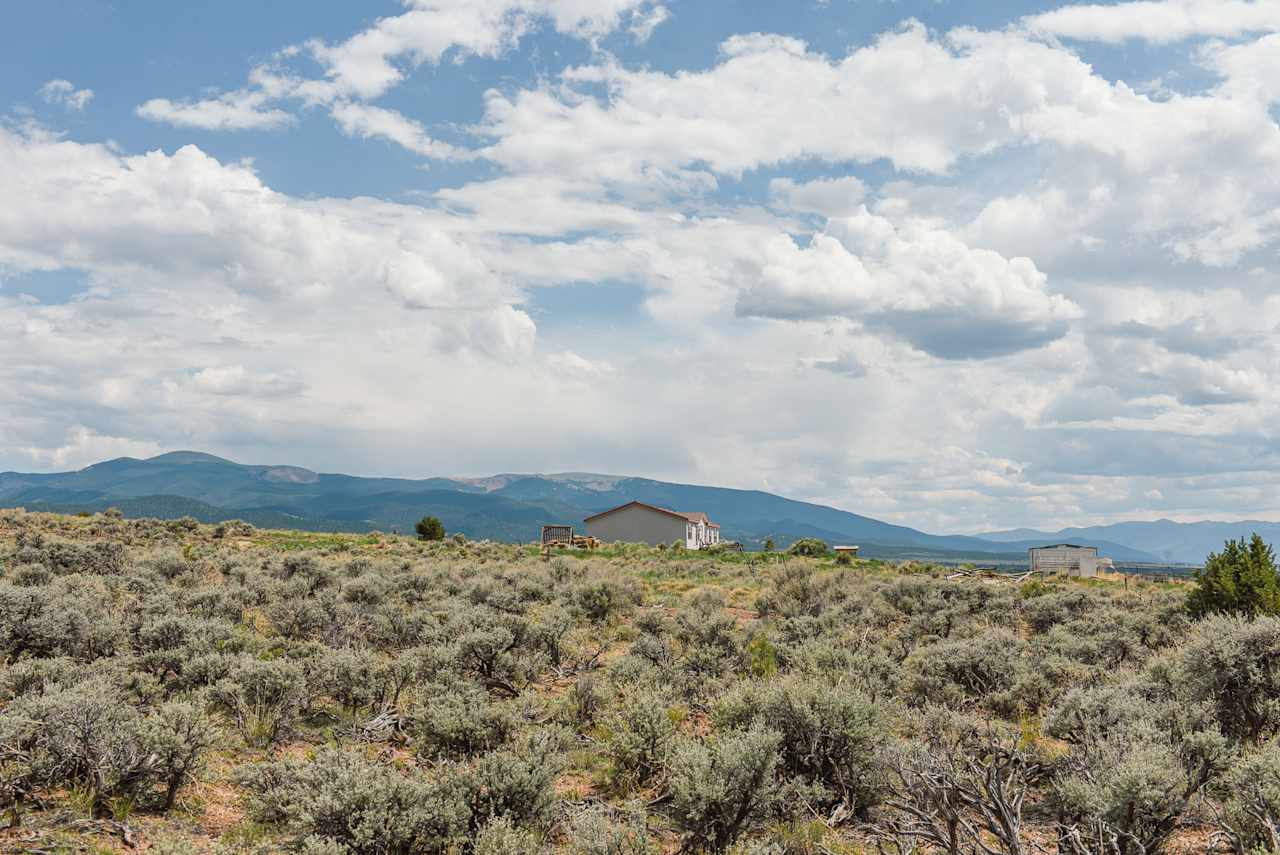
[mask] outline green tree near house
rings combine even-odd
[[[1209,556],[1203,569],[1195,572],[1194,577],[1196,584],[1188,599],[1188,607],[1195,618],[1216,613],[1227,613],[1247,615],[1280,614],[1280,585],[1273,550],[1256,532],[1250,540],[1227,541],[1223,551]]]
[[[443,524],[439,518],[432,516],[427,516],[418,521],[415,527],[417,533],[420,540],[429,541],[440,541],[444,539],[446,535],[445,529]]]

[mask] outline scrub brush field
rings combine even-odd
[[[0,852],[82,852],[535,855],[914,853],[1270,853],[1280,842],[1280,619],[1194,614],[1188,582],[949,577],[943,568],[768,554],[700,554],[625,545],[545,556],[530,547],[483,542],[258,530],[249,525],[0,512]]]

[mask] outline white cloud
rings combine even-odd
[[[62,106],[71,111],[82,111],[94,97],[94,91],[88,88],[78,89],[69,81],[62,79],[54,79],[47,82],[38,90],[38,94],[48,103]]]
[[[18,202],[0,212],[0,399],[0,451],[25,448],[23,460],[71,460],[75,425],[94,437],[231,452],[234,457],[395,474],[590,469],[781,490],[936,529],[1076,521],[1103,514],[1142,514],[1158,492],[1167,508],[1273,508],[1280,411],[1280,264],[1280,131],[1275,124],[1274,38],[1197,45],[1189,56],[1216,77],[1193,94],[1113,83],[1055,41],[1019,31],[932,34],[913,23],[842,55],[823,55],[792,38],[757,34],[731,38],[708,68],[661,71],[594,53],[587,66],[560,71],[540,53],[539,76],[486,95],[479,154],[434,139],[430,98],[408,116],[370,102],[423,65],[502,55],[538,26],[592,42],[642,36],[664,7],[630,0],[563,2],[417,2],[346,41],[299,45],[253,71],[246,90],[168,109],[220,128],[309,107],[329,111],[344,134],[392,141],[428,158],[490,157],[484,169],[432,172],[484,177],[431,191],[422,206],[279,194],[248,167],[220,162],[193,148],[135,156],[37,134],[0,136],[0,181]],[[15,300],[27,271],[82,272],[93,290],[65,303]]]
[[[1113,259],[1127,249],[1119,234],[1135,235],[1162,257],[1228,268],[1271,243],[1280,227],[1280,131],[1267,108],[1271,41],[1241,49],[1208,48],[1203,61],[1228,78],[1209,93],[1154,98],[1100,77],[1074,54],[1017,34],[956,30],[937,40],[913,24],[837,61],[811,52],[795,39],[759,35],[729,39],[721,63],[706,71],[670,74],[600,65],[567,70],[559,84],[505,94],[490,93],[481,131],[495,138],[483,154],[516,175],[554,176],[564,185],[602,186],[633,204],[691,197],[717,188],[718,178],[814,158],[836,165],[887,159],[904,172],[950,173],[1000,152],[1010,155],[1016,190],[986,201],[971,234],[977,244],[1005,248],[1013,241],[1029,244],[1012,252],[1045,260],[1094,254]],[[800,190],[783,178],[773,185],[775,200],[790,209],[803,204],[832,214],[843,190],[857,191],[850,177]],[[1047,179],[1028,186],[1018,169],[1028,151],[1038,154]],[[826,203],[813,196],[828,190]]]
[[[775,204],[786,210],[803,213],[814,213],[829,217],[847,215],[856,211],[862,203],[866,194],[866,188],[863,182],[854,175],[836,178],[819,179],[807,182],[797,182],[788,178],[778,178],[771,180],[769,187],[770,195]]]
[[[556,371],[570,378],[591,380],[605,378],[616,370],[610,362],[603,360],[592,360],[582,356],[570,350],[565,350],[547,356],[547,363]]]
[[[527,313],[512,306],[506,305],[487,310],[447,313],[441,319],[440,347],[447,352],[479,353],[500,361],[515,362],[527,359],[533,352],[536,336],[536,325]]]
[[[315,41],[306,45],[312,54],[325,68],[327,81],[304,86],[303,93],[319,100],[335,97],[353,97],[367,100],[379,97],[404,79],[405,71],[396,63],[403,60],[410,68],[426,63],[440,63],[450,51],[462,56],[494,57],[506,51],[542,20],[549,20],[557,32],[589,40],[601,38],[620,27],[625,17],[647,11],[651,15],[660,14],[650,0],[408,0],[409,10],[402,14],[380,19],[372,26],[336,46]]]
[[[812,359],[807,361],[807,366],[816,368],[854,379],[865,377],[868,372],[867,365],[853,353],[843,353],[832,358]]]
[[[1219,93],[1230,98],[1252,100],[1267,105],[1280,101],[1280,34],[1273,34],[1250,42],[1230,45],[1219,42],[1212,42],[1202,48],[1199,55],[1201,63],[1222,76],[1225,80],[1219,88]]]
[[[292,312],[337,302],[347,306],[375,305],[390,292],[400,306],[486,312],[507,304],[516,295],[491,274],[467,244],[450,235],[422,208],[360,200],[302,200],[272,191],[246,166],[222,164],[191,145],[169,155],[159,152],[126,158],[102,146],[36,140],[0,129],[0,182],[12,189],[11,203],[0,210],[0,264],[18,270],[81,269],[114,287],[215,288],[257,299]]]
[[[386,139],[424,157],[447,159],[465,156],[465,152],[449,144],[433,139],[422,125],[393,110],[347,101],[334,104],[330,112],[344,134],[355,137]]]
[[[747,288],[739,298],[738,311],[742,315],[798,320],[842,317],[888,328],[920,350],[947,358],[996,356],[1038,346],[1063,336],[1069,322],[1081,317],[1081,310],[1064,297],[1047,293],[1045,276],[1026,258],[1006,259],[994,252],[969,248],[947,232],[914,222],[898,226],[863,209],[852,217],[830,219],[826,229],[802,249],[787,237],[776,238],[767,249],[768,259],[758,282]]]
[[[292,124],[295,120],[291,114],[283,110],[267,106],[271,98],[263,91],[242,89],[213,98],[196,101],[174,101],[162,98],[148,100],[136,109],[137,115],[147,120],[207,130],[277,129]]]
[[[1165,44],[1196,37],[1234,38],[1250,34],[1280,31],[1280,8],[1271,0],[1138,0],[1108,4],[1069,5],[1023,19],[1023,24],[1034,33],[1074,39],[1115,43],[1136,39]]]
[[[14,196],[0,212],[0,269],[19,283],[28,273],[78,271],[94,288],[69,301],[30,302],[0,294],[0,397],[12,404],[0,409],[0,433],[11,464],[40,468],[76,466],[118,454],[182,447],[278,448],[271,458],[292,459],[305,446],[342,434],[352,440],[383,424],[402,455],[417,446],[428,425],[448,421],[439,448],[456,448],[479,437],[497,445],[496,425],[506,423],[508,400],[548,386],[534,354],[537,326],[518,305],[519,293],[495,276],[462,237],[448,233],[448,219],[423,208],[365,200],[299,199],[273,191],[245,166],[223,164],[193,147],[128,157],[104,146],[25,136],[0,128],[0,181]],[[446,471],[465,456],[423,464]]]
[[[635,10],[631,24],[628,29],[637,42],[643,43],[649,40],[657,28],[667,21],[671,16],[669,9],[662,5],[656,5],[647,10],[640,9]]]
[[[53,441],[63,443],[52,447],[39,446],[21,448],[17,451],[35,467],[56,471],[74,470],[107,459],[124,456],[144,458],[161,453],[164,449],[152,442],[134,440],[126,437],[104,436],[83,425],[76,424],[68,428],[62,436]]]
[[[669,74],[601,65],[570,69],[563,76],[564,87],[520,91],[514,96],[490,92],[483,129],[497,140],[484,154],[510,169],[648,183],[657,178],[685,179],[704,170],[735,177],[747,170],[808,158],[834,163],[889,161],[904,171],[945,174],[961,160],[1029,139],[1035,121],[1109,88],[1082,61],[1067,52],[1021,38],[956,31],[941,40],[931,39],[923,26],[913,23],[837,60],[810,51],[800,40],[773,35],[734,36],[722,45],[723,62],[706,71]],[[591,94],[598,85],[608,87],[605,100]]]
[[[239,364],[209,366],[198,370],[190,377],[190,383],[196,392],[222,396],[238,396],[274,399],[291,397],[300,393],[305,387],[293,371],[256,373]]]
[[[378,19],[373,25],[336,45],[317,39],[281,49],[270,64],[254,68],[247,87],[212,99],[177,101],[158,97],[142,104],[136,112],[144,118],[183,126],[222,130],[282,127],[294,119],[279,103],[298,100],[308,105],[335,105],[333,112],[345,134],[386,137],[434,158],[444,145],[431,140],[421,128],[393,111],[358,107],[350,102],[375,100],[402,82],[417,66],[440,63],[448,57],[497,57],[515,46],[524,35],[548,20],[557,32],[594,42],[619,28],[630,18],[632,33],[642,41],[667,17],[666,9],[654,0],[403,0],[409,8],[401,14]],[[289,70],[291,63],[304,54],[323,68],[323,77],[309,77]]]

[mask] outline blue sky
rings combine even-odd
[[[1277,518],[1280,239],[1280,8],[1251,0],[1165,0],[1107,3],[828,0],[801,4],[711,0],[411,0],[357,5],[314,2],[186,4],[52,0],[5,9],[0,38],[0,181],[12,199],[0,216],[0,400],[0,469],[65,470],[111,456],[195,447],[248,462],[288,462],[326,471],[427,476],[515,471],[601,471],[772,490],[938,531],[1154,518]]]

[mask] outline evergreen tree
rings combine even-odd
[[[416,524],[415,529],[420,539],[428,541],[439,541],[444,539],[446,533],[442,522],[437,517],[431,516],[426,516]]]
[[[1212,553],[1206,561],[1205,567],[1194,574],[1196,587],[1189,596],[1188,607],[1194,616],[1199,617],[1213,613],[1231,613],[1249,615],[1280,614],[1280,586],[1273,550],[1256,532],[1250,540],[1227,541],[1222,553]]]

